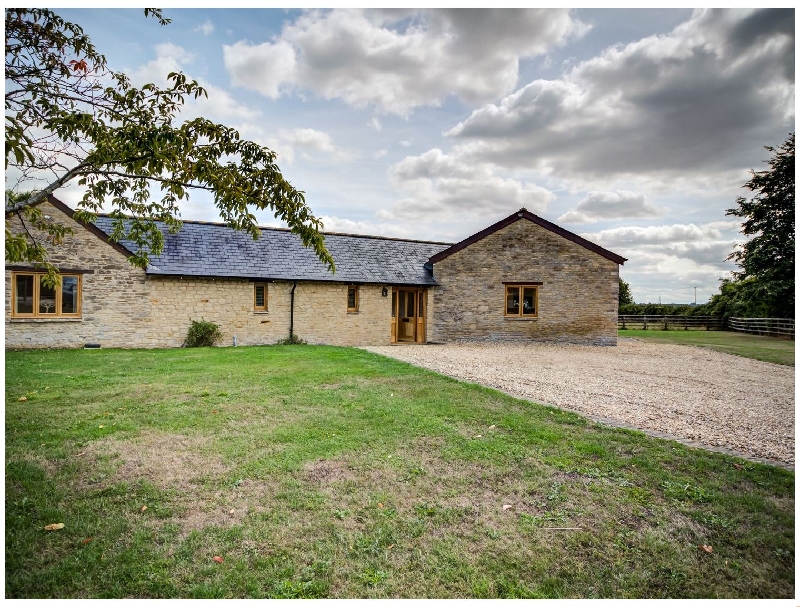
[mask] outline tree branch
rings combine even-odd
[[[5,209],[5,213],[16,212],[26,207],[33,206],[37,204],[55,191],[69,181],[82,174],[84,170],[88,165],[84,163],[68,171],[54,181],[49,185],[43,189],[33,193],[27,198],[11,205],[6,205]]]

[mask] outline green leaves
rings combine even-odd
[[[136,245],[131,263],[145,268],[150,256],[162,252],[164,235],[154,221],[163,221],[172,232],[180,227],[179,204],[195,191],[209,191],[221,217],[230,227],[260,236],[253,210],[268,210],[285,223],[334,272],[334,260],[325,247],[321,221],[309,211],[303,192],[297,190],[280,174],[275,152],[252,141],[242,140],[237,130],[202,118],[180,121],[179,116],[187,98],[208,97],[206,90],[181,72],[172,72],[164,89],[150,83],[136,89],[125,75],[107,69],[105,57],[98,53],[80,26],[65,21],[48,9],[9,9],[6,13],[6,79],[13,85],[6,88],[6,164],[25,174],[47,172],[58,175],[43,190],[29,196],[30,207],[73,179],[86,188],[77,217],[87,222],[110,205],[118,219],[111,239],[126,239]],[[39,248],[25,254],[23,241],[12,236],[12,246],[6,249],[7,260],[46,256]],[[170,22],[156,9],[145,9],[145,15],[155,17],[162,26]]]
[[[752,173],[752,178],[743,186],[756,193],[752,199],[738,198],[736,208],[728,209],[725,214],[743,218],[742,233],[752,237],[727,258],[736,261],[742,270],[736,274],[737,280],[747,284],[747,289],[739,289],[749,297],[755,296],[767,306],[766,314],[771,316],[794,317],[794,306],[795,192],[794,132],[778,148],[765,147],[775,155],[768,161],[770,169]]]

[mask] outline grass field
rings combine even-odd
[[[619,337],[632,337],[646,341],[661,343],[671,343],[709,348],[727,353],[754,359],[786,365],[794,366],[795,341],[749,334],[740,332],[722,331],[675,330],[669,331],[643,330],[618,330]]]
[[[279,346],[251,348],[6,352],[6,597],[334,597],[794,597],[794,473],[594,424],[578,416],[526,402],[359,350],[331,347]],[[50,523],[64,523],[63,530],[45,531]]]

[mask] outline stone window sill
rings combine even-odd
[[[38,317],[15,317],[9,319],[11,323],[49,323],[56,322],[54,323],[69,322],[83,322],[83,318],[63,317],[46,318]]]
[[[253,313],[255,315],[268,315],[269,313],[268,311],[258,310],[254,310]]]
[[[346,312],[348,313],[346,314],[351,315],[355,315],[359,314],[359,311],[352,311],[350,310]]]
[[[504,320],[508,321],[517,322],[523,321],[524,322],[537,321],[540,319],[537,317],[520,317],[506,316],[505,315]]]

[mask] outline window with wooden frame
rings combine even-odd
[[[504,313],[506,317],[530,318],[534,318],[538,316],[538,285],[507,284],[505,290],[505,308]]]
[[[254,301],[253,310],[259,312],[266,312],[268,309],[268,291],[266,283],[254,283]]]
[[[347,313],[354,313],[358,312],[359,296],[359,290],[358,286],[350,285],[347,292]]]
[[[44,281],[46,274],[35,272],[12,272],[12,317],[23,318],[81,318],[81,274],[61,274],[61,283],[54,288],[46,285]]]

